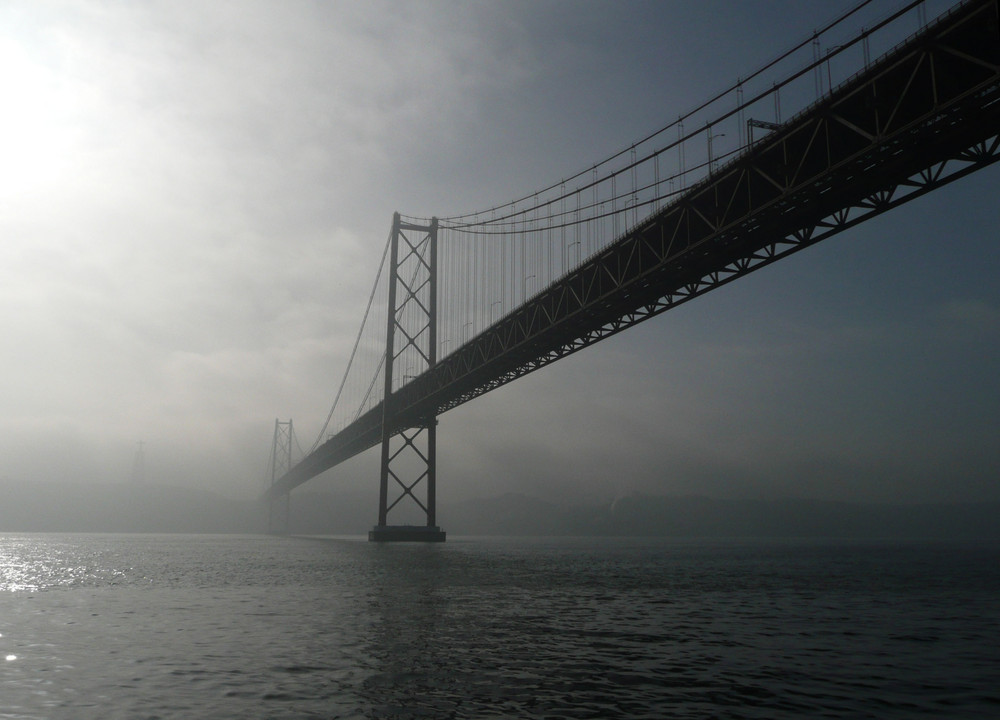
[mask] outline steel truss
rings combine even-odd
[[[395,416],[394,373],[396,361],[405,356],[409,364],[406,369],[415,375],[404,375],[399,382],[403,386],[410,379],[433,368],[436,364],[437,276],[437,220],[433,218],[428,226],[403,223],[396,212],[391,238],[384,388],[384,400],[382,404],[380,488],[378,524],[370,536],[372,540],[401,538],[389,537],[388,513],[406,497],[424,512],[427,527],[436,529],[436,411],[432,407],[402,427]],[[390,477],[401,492],[389,503]],[[425,490],[423,501],[413,490],[422,484]]]
[[[391,396],[393,427],[386,426],[382,409],[374,408],[315,451],[281,481],[281,487],[293,487],[377,443],[383,435],[420,425],[421,419],[439,414],[745,275],[1000,160],[1000,0],[969,0],[750,146],[593,258],[463,345]]]

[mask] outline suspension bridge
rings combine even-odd
[[[1000,0],[965,0],[929,22],[922,2],[911,3],[840,39],[866,1],[853,7],[802,42],[671,123],[588,169],[516,200],[473,213],[426,219],[395,214],[354,350],[326,422],[313,446],[293,463],[294,433],[291,422],[276,421],[270,468],[271,530],[287,531],[289,494],[293,489],[365,450],[381,446],[378,517],[370,540],[445,540],[435,515],[437,416],[480,395],[1000,160]],[[420,524],[390,524],[388,516],[402,504],[417,509]]]

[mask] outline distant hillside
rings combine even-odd
[[[438,520],[450,535],[565,535],[713,537],[803,537],[947,539],[1000,542],[1000,503],[929,505],[883,505],[792,499],[758,500],[724,500],[699,497],[632,495],[604,505],[559,505],[524,495],[509,494],[498,497],[474,500],[438,507]],[[191,532],[196,533],[267,532],[267,509],[255,501],[238,501],[196,488],[122,484],[90,486],[57,483],[21,485],[7,480],[0,482],[0,532]],[[300,491],[291,494],[291,533],[364,535],[376,520],[377,500],[369,494]]]
[[[0,487],[0,532],[257,532],[266,530],[266,519],[263,508],[255,503],[238,501],[195,488],[148,485],[106,484],[93,486],[67,483],[42,483],[22,484],[6,481]]]
[[[605,506],[559,506],[522,495],[506,495],[498,498],[466,502],[438,512],[450,534],[513,535],[598,535],[621,536],[756,537],[927,538],[1000,540],[1000,503],[929,505],[883,505],[795,499],[756,500],[722,500],[703,497],[678,497],[637,495],[621,498]]]
[[[377,521],[378,509],[377,493],[372,497],[349,493],[315,492],[303,488],[292,493],[291,498],[291,532],[298,534],[367,535],[368,531]]]

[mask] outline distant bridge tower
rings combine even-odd
[[[378,524],[369,533],[370,541],[444,541],[445,533],[436,524],[436,412],[402,420],[404,427],[395,434],[400,422],[399,413],[405,410],[399,396],[393,393],[437,363],[437,217],[426,226],[403,223],[398,212],[394,214],[391,240],[383,406]],[[423,525],[388,525],[388,513],[406,499],[411,510],[415,504],[426,521]],[[390,480],[397,497],[389,502]],[[415,491],[421,484],[424,491],[422,499]]]
[[[294,432],[292,420],[285,422],[276,419],[275,424],[271,456],[271,485],[273,486],[276,480],[286,474],[293,467],[292,456],[292,449],[294,442]],[[290,491],[271,497],[269,505],[268,530],[269,534],[287,534],[289,530],[290,504]]]
[[[140,485],[144,483],[145,479],[145,473],[144,452],[143,448],[145,441],[138,441],[138,448],[134,457],[131,476],[131,481],[133,485]]]

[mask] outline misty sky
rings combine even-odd
[[[4,483],[127,482],[138,440],[145,441],[147,479],[250,497],[262,490],[274,419],[292,418],[307,448],[324,421],[354,340],[393,214],[445,216],[492,206],[577,172],[663,125],[793,44],[852,3],[825,1],[505,2],[135,2],[7,0],[0,7],[0,324],[0,479]],[[521,492],[596,501],[636,492],[744,497],[790,496],[901,501],[1000,499],[1000,283],[998,166],[973,175],[442,416],[439,431],[439,501]],[[313,482],[314,488],[375,489],[377,453],[371,452]]]

